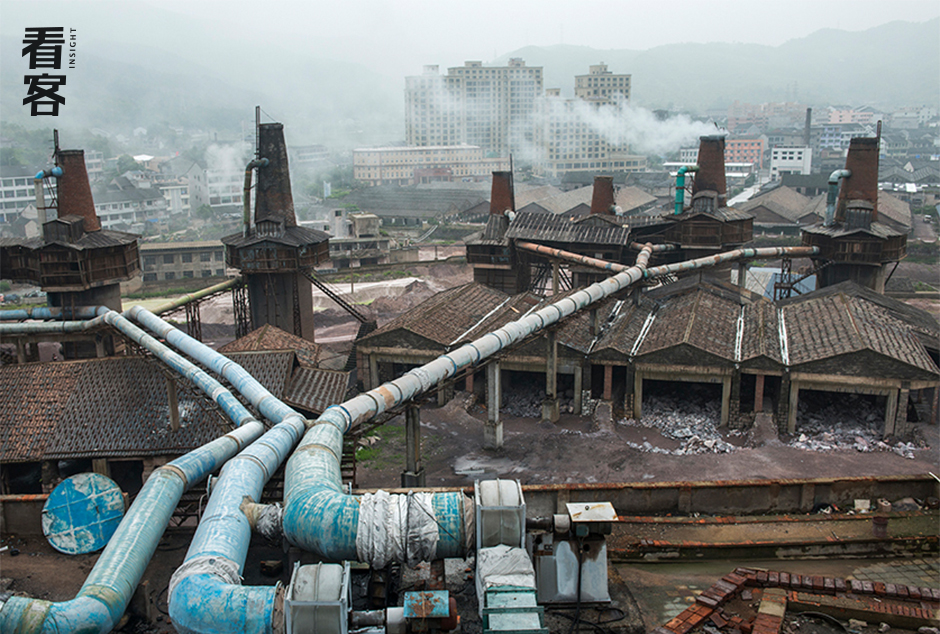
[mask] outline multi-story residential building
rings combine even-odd
[[[779,180],[783,174],[810,174],[812,163],[812,150],[808,147],[800,147],[792,146],[790,147],[776,147],[771,150],[771,157],[770,168],[772,180]]]
[[[731,137],[726,139],[725,144],[724,158],[726,163],[748,163],[757,165],[759,167],[763,167],[764,154],[766,147],[766,138],[762,136],[756,137],[739,138]]]
[[[591,102],[604,103],[614,103],[620,100],[629,101],[631,92],[631,74],[614,74],[607,70],[607,65],[602,62],[597,65],[590,65],[588,75],[576,75],[575,80],[575,96],[580,99]]]
[[[150,243],[141,243],[139,248],[144,282],[158,282],[194,278],[225,277],[225,268],[224,245],[219,241],[201,241],[199,242]]]
[[[158,185],[166,201],[167,211],[170,215],[183,214],[189,216],[191,212],[189,186],[188,179],[184,177],[174,177],[176,178],[164,179]]]
[[[135,186],[127,177],[117,177],[107,188],[99,187],[93,191],[95,209],[103,229],[114,229],[136,231],[143,231],[146,222],[167,220],[167,202],[160,188],[150,186],[150,182],[142,182]]]
[[[0,169],[0,224],[13,223],[30,203],[35,203],[34,177],[39,168],[3,166]]]
[[[320,145],[310,145],[306,146],[293,146],[288,149],[290,164],[295,165],[313,164],[313,165],[329,163],[330,159],[330,153],[327,147]]]
[[[728,109],[728,130],[733,133],[739,132],[743,133],[753,126],[763,129],[770,127],[781,127],[800,124],[805,120],[806,106],[802,104],[789,102],[775,103],[766,103],[758,105],[734,101]]]
[[[493,171],[504,171],[509,169],[509,158],[489,158],[481,147],[468,145],[450,146],[388,147],[355,149],[353,153],[354,178],[371,186],[387,184],[410,185],[433,180],[438,181],[489,178]]]
[[[406,144],[415,146],[468,144],[481,146],[485,152],[494,152],[500,156],[508,156],[512,149],[523,146],[530,134],[526,128],[529,118],[535,111],[537,100],[543,92],[543,71],[541,67],[527,67],[521,58],[512,58],[505,67],[484,67],[480,61],[467,61],[463,67],[449,67],[447,76],[441,76],[437,66],[426,66],[421,76],[406,77],[405,101],[406,113]]]
[[[828,109],[828,123],[833,124],[866,124],[874,122],[875,113],[870,109],[861,109],[857,110],[846,106],[830,106]]]

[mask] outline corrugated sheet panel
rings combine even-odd
[[[629,229],[614,220],[595,216],[587,216],[575,221],[564,215],[549,215],[541,213],[520,213],[510,225],[506,233],[507,238],[546,242],[615,245],[621,246],[628,243]]]

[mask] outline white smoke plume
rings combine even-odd
[[[253,153],[251,145],[243,142],[222,145],[212,143],[206,150],[205,155],[208,169],[221,171],[226,174],[243,173]]]

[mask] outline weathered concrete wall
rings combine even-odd
[[[42,511],[48,496],[45,494],[37,494],[33,495],[10,495],[0,496],[0,534],[37,535],[42,535],[41,520]]]

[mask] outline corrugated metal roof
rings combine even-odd
[[[344,400],[349,382],[349,373],[301,367],[296,370],[284,395],[283,400],[289,404],[319,414],[332,405],[340,403]]]

